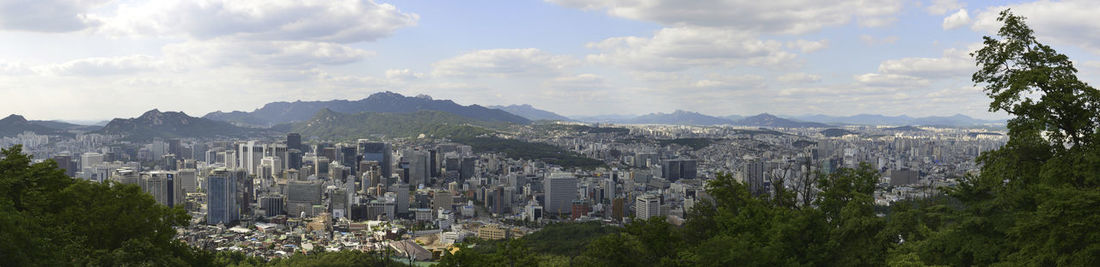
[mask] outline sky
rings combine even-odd
[[[213,111],[252,110],[274,101],[358,99],[383,91],[453,100],[461,104],[497,105],[526,104],[568,116],[693,111],[712,115],[803,114],[849,115],[864,114],[925,116],[962,114],[983,119],[1005,118],[1006,114],[988,112],[988,97],[969,78],[976,68],[968,53],[980,47],[982,36],[996,34],[996,14],[1007,7],[1026,18],[1040,40],[1072,58],[1082,79],[1096,85],[1100,67],[1100,6],[1095,1],[1059,1],[743,0],[511,0],[507,1],[345,0],[0,0],[0,114],[19,114],[34,120],[99,120],[135,117],[148,110],[181,111],[196,117]]]

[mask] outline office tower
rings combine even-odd
[[[271,217],[286,214],[285,210],[285,206],[283,197],[279,195],[268,195],[260,198],[260,205],[264,212],[264,217]]]
[[[196,193],[198,188],[197,175],[195,169],[181,169],[176,173],[175,178],[176,182],[180,184],[184,194],[191,193]]]
[[[103,154],[91,152],[88,152],[81,155],[81,170],[89,169],[103,162],[104,158]]]
[[[259,165],[264,153],[264,146],[254,141],[247,141],[249,142],[239,143],[238,146],[237,153],[239,168],[243,168],[247,174],[253,175],[257,173]]]
[[[697,164],[695,160],[685,159],[674,159],[662,161],[662,177],[670,181],[675,181],[681,179],[692,179],[696,178],[697,174],[696,168]]]
[[[385,179],[391,178],[392,172],[392,164],[393,166],[392,152],[389,144],[378,142],[370,142],[364,139],[360,139],[358,145],[358,152],[362,157],[361,161],[373,161],[378,162],[381,167],[381,176]]]
[[[257,176],[263,179],[273,178],[283,172],[281,168],[283,165],[280,158],[276,157],[266,156],[261,161],[261,170]]]
[[[155,171],[146,173],[142,175],[139,184],[143,191],[153,196],[157,203],[168,206],[183,205],[185,198],[185,194],[182,185],[175,180],[176,172]]]
[[[646,220],[652,217],[660,216],[660,202],[659,198],[655,195],[649,194],[644,194],[637,197],[635,204],[635,218],[638,220]]]
[[[178,170],[179,165],[177,157],[175,154],[166,154],[162,156],[162,161],[164,169],[164,170],[173,171]]]
[[[343,182],[347,182],[347,176],[352,175],[351,168],[344,166],[338,162],[329,165],[329,171],[328,176],[335,181]],[[354,182],[354,180],[351,181]]]
[[[301,139],[301,135],[298,133],[288,133],[286,139],[287,150],[294,149],[296,149],[300,151],[304,151],[304,148],[302,146]]]
[[[240,216],[239,204],[237,202],[237,179],[234,173],[224,168],[217,168],[210,175],[206,177],[204,187],[207,194],[207,223],[212,225],[219,224],[232,224],[239,220]]]
[[[915,170],[902,169],[904,170],[890,170],[889,175],[890,179],[889,182],[891,186],[898,186],[914,184],[919,183],[919,172]]]
[[[565,214],[571,212],[571,204],[573,200],[577,199],[577,179],[572,173],[554,172],[544,180],[544,209],[546,213]]]
[[[747,163],[744,169],[745,173],[746,183],[753,194],[758,194],[763,193],[765,189],[764,187],[766,167],[766,162],[759,160],[755,160]]]
[[[295,149],[288,149],[287,156],[287,169],[301,170],[302,166],[303,158],[303,154],[301,150]]]
[[[454,196],[449,192],[445,190],[435,190],[434,193],[432,203],[432,210],[440,210],[451,211],[452,209]]]
[[[604,198],[609,199],[614,199],[617,195],[617,183],[611,178],[603,179],[601,186],[603,190],[604,194]]]
[[[322,202],[322,183],[290,181],[287,186],[286,210],[288,215],[292,217],[299,217],[303,212],[309,216],[313,215],[311,209],[313,205],[320,205]]]
[[[474,176],[477,158],[473,157],[464,157],[461,162],[460,171],[460,177],[461,181],[465,181]]]
[[[427,152],[429,152],[429,157],[430,165],[429,163],[431,177],[436,178],[441,177],[441,169],[442,153],[438,153],[438,149],[431,149]]]
[[[247,215],[251,213],[251,204],[255,201],[254,185],[253,180],[254,176],[247,174],[245,170],[240,168],[225,170],[236,183],[235,203],[238,205],[237,211],[239,215],[243,214]]]
[[[357,147],[349,145],[341,144],[341,147],[339,149],[339,158],[338,162],[342,165],[349,168],[349,171],[353,173],[357,172],[358,160],[359,156],[357,153]]]
[[[394,198],[395,204],[396,214],[404,214],[408,213],[410,196],[409,195],[409,184],[397,183],[391,186],[389,191],[394,194],[395,200]]]
[[[201,143],[197,142],[191,144],[191,149],[190,158],[198,162],[207,162],[207,153],[208,147],[206,143]]]
[[[62,153],[51,158],[57,163],[59,168],[64,169],[67,176],[74,176],[77,171],[75,165],[73,163],[72,156],[67,153]]]
[[[369,192],[369,188],[373,187],[377,187],[386,184],[384,180],[380,175],[380,167],[377,162],[371,161],[361,161],[359,168],[361,170],[360,181],[362,190]]]
[[[182,144],[180,139],[168,139],[167,142],[167,153],[179,156],[183,156],[183,149]]]
[[[430,173],[430,167],[429,169],[430,162],[428,154],[422,151],[415,151],[412,150],[404,152],[403,156],[403,161],[408,163],[407,168],[408,172],[407,183],[414,185],[428,184],[430,181],[428,180]]]

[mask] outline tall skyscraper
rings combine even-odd
[[[470,178],[474,177],[475,171],[477,158],[473,157],[464,157],[461,162],[460,171],[460,177],[461,181],[465,181]]]
[[[403,156],[405,161],[409,163],[407,167],[408,169],[408,178],[407,183],[413,185],[428,184],[430,175],[430,166],[429,154],[423,151],[410,150],[405,152]]]
[[[304,151],[301,141],[301,135],[298,133],[288,133],[286,139],[287,148],[290,149],[296,149],[300,151]]]
[[[546,213],[563,214],[571,213],[571,205],[573,200],[577,199],[577,179],[572,173],[556,172],[544,179],[544,210]]]
[[[205,179],[205,186],[207,197],[207,223],[212,225],[219,224],[232,224],[238,221],[240,217],[240,206],[237,202],[237,178],[234,173],[224,168],[217,168]]]
[[[745,173],[746,183],[753,194],[760,194],[765,190],[764,185],[765,180],[766,164],[764,161],[759,160],[755,160],[747,163],[744,169]]]
[[[367,140],[361,139],[358,144],[358,152],[362,157],[361,161],[374,161],[379,162],[381,169],[381,176],[385,179],[391,178],[392,172],[393,161],[392,156],[392,152],[389,144],[378,142],[371,142]]]

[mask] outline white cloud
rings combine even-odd
[[[390,69],[385,72],[386,79],[397,80],[414,80],[423,78],[425,75],[422,73],[415,72],[409,69]]]
[[[586,73],[577,75],[557,77],[553,79],[543,82],[544,86],[557,89],[576,90],[584,90],[588,91],[608,88],[603,77],[595,74]]]
[[[1062,45],[1083,47],[1095,54],[1100,54],[1100,23],[1095,23],[1096,14],[1100,14],[1100,6],[1095,1],[1085,0],[1070,0],[1066,1],[1041,1],[1011,5],[990,7],[979,12],[974,17],[974,24],[970,27],[976,31],[984,32],[988,34],[995,34],[1003,24],[995,21],[1003,9],[1011,8],[1014,14],[1026,17],[1026,24],[1033,29],[1038,40],[1049,45]]]
[[[575,64],[575,60],[567,56],[554,55],[535,48],[527,48],[525,49],[499,49],[481,50],[467,53],[451,58],[442,60],[432,64],[433,69],[432,74],[438,76],[460,76],[471,77],[484,75],[500,77],[531,76],[553,76],[559,74],[567,67]]]
[[[825,48],[829,45],[827,40],[814,41],[802,40],[798,40],[786,43],[788,48],[796,49],[803,53],[811,53]]]
[[[173,64],[185,66],[219,66],[236,65],[262,68],[273,67],[292,67],[307,68],[320,65],[339,65],[357,62],[375,53],[341,44],[298,41],[195,41],[168,45],[162,50]]]
[[[174,0],[170,1],[152,1],[137,5],[127,5],[121,4],[115,15],[100,17],[104,24],[100,30],[105,33],[123,35],[183,36],[194,39],[203,40],[218,38],[230,38],[243,40],[340,42],[345,43],[375,40],[389,35],[401,28],[415,25],[420,17],[415,14],[402,12],[392,5],[376,3],[372,0],[205,0],[198,1]]]
[[[45,32],[68,32],[81,30],[98,25],[100,22],[88,16],[88,11],[111,0],[6,0],[0,2],[0,29],[22,31]]]
[[[801,72],[795,72],[793,73],[787,73],[783,75],[777,77],[776,79],[783,82],[792,83],[802,83],[800,84],[809,83],[815,83],[821,81],[821,75],[803,73]]]
[[[857,75],[853,78],[858,84],[874,87],[885,87],[890,88],[913,87],[924,86],[929,84],[929,80],[906,75],[894,74],[866,73],[868,74]]]
[[[69,61],[64,63],[38,66],[33,67],[35,72],[46,75],[81,76],[100,76],[130,74],[157,70],[165,67],[165,62],[156,58],[145,55],[130,55],[132,56],[114,57],[100,57],[86,58]]]
[[[881,38],[876,38],[870,35],[863,34],[859,36],[861,42],[867,45],[871,46],[889,44],[893,44],[900,39],[896,36],[888,36]]]
[[[894,74],[912,76],[928,79],[936,79],[966,77],[973,73],[976,69],[973,59],[969,56],[969,52],[977,49],[977,43],[965,49],[960,49],[952,48],[944,50],[943,56],[937,58],[919,57],[912,57],[882,61],[879,66],[878,71],[884,74]]]
[[[730,90],[753,89],[764,88],[766,85],[764,77],[757,75],[708,75],[704,78],[697,81],[692,85],[697,88]]]
[[[699,26],[736,28],[740,30],[762,33],[801,34],[815,31],[825,27],[847,24],[853,19],[859,19],[864,26],[879,25],[891,21],[890,17],[899,12],[904,4],[900,0],[851,0],[829,1],[808,0],[792,1],[756,1],[734,0],[702,1],[652,0],[647,1],[627,0],[547,0],[564,6],[589,10],[606,10],[607,14],[618,17],[655,22],[670,26],[694,25]]]
[[[30,66],[20,62],[14,62],[0,61],[0,76],[5,76],[9,75],[14,76],[28,74],[33,73]]]
[[[943,15],[953,10],[957,10],[963,8],[965,4],[957,2],[957,0],[932,0],[930,4],[926,8],[927,12],[932,15]]]
[[[964,26],[970,24],[970,17],[965,9],[961,9],[944,19],[942,25],[943,29],[948,30],[953,29]]]
[[[654,71],[675,71],[698,67],[729,67],[745,65],[774,67],[792,64],[795,55],[782,50],[783,43],[772,40],[759,40],[749,33],[728,29],[701,27],[677,27],[660,29],[651,38],[635,37],[618,37],[606,39],[600,42],[587,44],[591,48],[602,50],[601,54],[587,56],[590,61],[601,63],[608,63],[634,69]]]

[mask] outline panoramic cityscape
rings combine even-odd
[[[0,188],[0,266],[743,266],[1096,266],[1100,261],[1100,92],[1089,84],[1100,71],[1100,25],[1085,17],[1100,6],[1086,1],[1017,1],[1001,3],[952,1],[570,1],[445,2],[352,0],[330,1],[0,1],[0,115]]]

